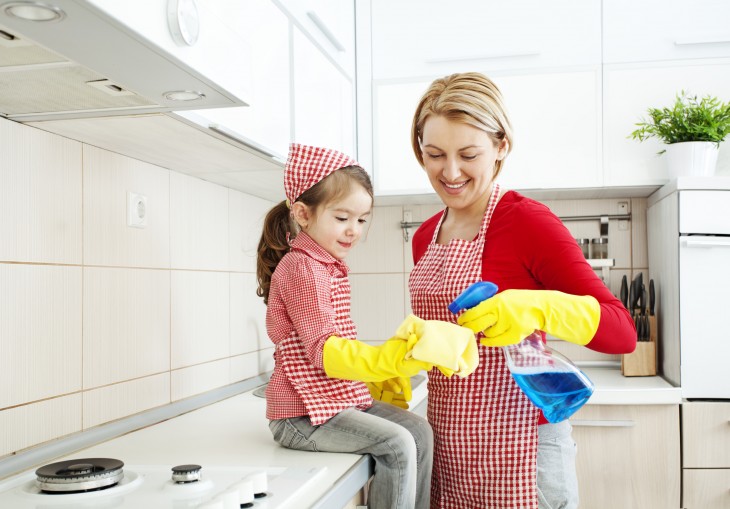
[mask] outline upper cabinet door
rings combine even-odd
[[[730,57],[730,3],[725,0],[643,0],[639,2],[632,0],[609,0],[603,2],[603,63],[637,62],[722,57]]]
[[[210,8],[233,29],[255,43],[260,48],[265,47],[266,51],[252,51],[250,62],[240,61],[236,55],[229,55],[231,66],[247,66],[252,77],[249,107],[221,108],[196,111],[212,124],[216,124],[234,133],[237,137],[249,140],[285,160],[291,131],[289,20],[285,14],[269,0],[246,0],[211,3]]]
[[[438,76],[480,67],[496,71],[582,65],[597,65],[601,62],[600,0],[552,0],[548,1],[520,0],[501,2],[494,0],[453,0],[449,2],[438,0],[372,0],[373,80]]]
[[[325,52],[334,63],[350,78],[355,78],[355,11],[354,0],[273,0],[278,4],[288,13],[297,27],[308,35],[321,51]]]
[[[352,82],[295,26],[293,32],[293,56],[294,60],[293,77],[294,123],[293,142],[327,147],[339,150],[356,158],[355,143],[354,93]]]

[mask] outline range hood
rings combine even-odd
[[[250,54],[246,43],[213,14],[191,0],[53,0],[14,2],[0,0],[0,115],[21,122],[43,120],[109,116],[247,105],[250,70],[246,56]],[[35,9],[46,9],[50,18],[56,13],[56,19],[33,21],[21,17]]]

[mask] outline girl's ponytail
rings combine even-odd
[[[264,303],[268,305],[268,299],[272,275],[278,264],[289,250],[287,233],[292,231],[292,239],[294,235],[290,221],[290,210],[287,206],[286,201],[282,201],[273,207],[267,214],[265,218],[261,237],[258,245],[257,260],[257,278],[258,284],[257,295],[264,298]]]

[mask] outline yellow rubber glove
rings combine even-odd
[[[423,370],[427,371],[433,368],[432,364],[412,358],[405,358],[408,351],[418,339],[417,337],[406,339],[394,337],[377,346],[372,346],[361,341],[332,336],[325,342],[323,350],[323,363],[325,372],[329,377],[367,382],[377,382],[399,377],[410,377]]]
[[[373,398],[380,401],[405,409],[409,409],[408,401],[412,400],[411,385],[410,378],[400,377],[391,379],[380,382],[365,382]]]
[[[433,364],[447,377],[455,373],[461,377],[465,377],[472,373],[478,366],[479,360],[476,340],[474,334],[471,330],[449,322],[434,320],[424,320],[411,314],[401,325],[396,332],[396,336],[409,339],[409,343],[414,345],[407,356]]]
[[[483,332],[485,337],[480,342],[486,346],[497,347],[518,343],[535,330],[541,330],[558,338],[581,345],[587,345],[594,336],[600,321],[600,305],[593,296],[578,296],[550,290],[514,290],[510,289],[500,293],[482,302],[459,316],[458,323],[476,332]]]

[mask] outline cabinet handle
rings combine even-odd
[[[704,239],[682,238],[682,243],[689,247],[730,247],[730,239],[723,239],[719,238],[713,239]]]
[[[702,38],[696,38],[688,37],[686,38],[678,39],[673,42],[677,46],[690,45],[713,44],[721,44],[730,43],[730,37]]]
[[[443,57],[426,60],[426,64],[437,64],[453,62],[466,61],[485,60],[518,57],[523,57],[536,56],[540,55],[540,51],[525,50],[527,51],[516,51],[510,52],[489,54],[471,55],[452,57]]]
[[[334,34],[314,11],[308,11],[307,15],[324,36],[326,37],[338,52],[344,52],[345,50],[344,46],[340,42]]]
[[[636,423],[632,420],[579,420],[570,420],[571,425],[574,427],[578,426],[579,427],[634,427]]]

